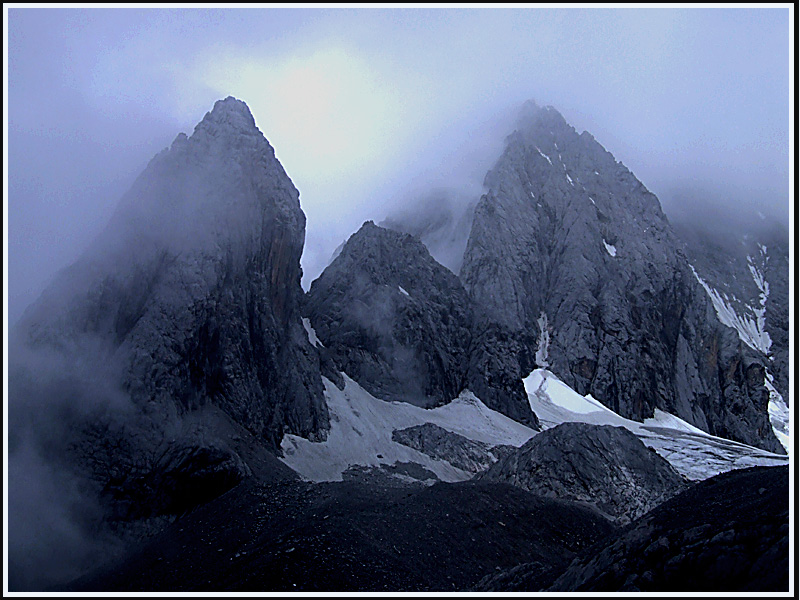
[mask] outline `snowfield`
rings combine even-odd
[[[473,474],[453,466],[448,462],[434,458],[392,440],[392,431],[426,423],[431,423],[473,440],[493,445],[502,444],[520,446],[534,435],[535,431],[487,407],[473,394],[466,390],[457,398],[448,404],[434,409],[425,409],[401,402],[388,402],[375,398],[344,373],[345,389],[340,390],[328,380],[323,378],[331,425],[327,440],[323,442],[311,442],[301,437],[288,434],[284,436],[281,447],[285,455],[281,460],[305,478],[314,481],[340,481],[345,470],[354,465],[369,466],[392,465],[396,462],[414,462],[434,472],[441,480],[452,482],[470,479]]]
[[[492,445],[510,445],[519,447],[536,434],[533,430],[487,407],[472,393],[467,390],[449,404],[433,409],[425,409],[401,402],[388,402],[375,398],[344,373],[345,387],[342,391],[324,377],[325,395],[332,426],[325,442],[312,442],[295,435],[285,434],[281,446],[285,456],[281,460],[309,481],[340,481],[344,471],[353,466],[385,466],[409,462],[418,464],[435,473],[440,480],[452,482],[470,479],[473,474],[392,440],[393,430],[431,423],[472,440]],[[691,480],[701,480],[726,471],[760,465],[788,465],[788,458],[737,442],[713,436],[669,413],[656,409],[654,416],[641,423],[624,418],[591,397],[578,394],[547,369],[536,369],[524,381],[530,404],[545,430],[567,421],[625,427],[672,464],[681,473]],[[788,441],[788,432],[781,441]]]
[[[689,265],[695,277],[705,290],[711,300],[718,318],[720,322],[736,330],[741,340],[755,350],[768,354],[772,343],[769,333],[765,329],[765,304],[770,288],[748,260],[755,282],[761,291],[760,298],[760,309],[745,305],[746,309],[751,312],[754,318],[744,315],[740,315],[729,302],[726,294],[721,294],[702,279],[692,265]]]
[[[621,426],[627,428],[641,439],[644,444],[653,449],[672,464],[680,473],[692,480],[701,480],[729,470],[761,465],[768,466],[788,464],[788,457],[772,453],[737,442],[713,436],[666,412],[656,409],[654,417],[647,419],[642,423],[623,418],[588,395],[582,396],[563,383],[552,373],[544,369],[536,369],[524,381],[531,407],[537,415],[544,430],[564,422],[576,421],[594,424]]]

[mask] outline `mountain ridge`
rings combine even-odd
[[[659,407],[705,430],[774,451],[782,450],[769,425],[763,359],[742,345],[734,333],[719,324],[708,299],[691,272],[682,248],[656,198],[638,179],[589,135],[578,134],[555,109],[527,105],[522,127],[510,135],[504,153],[486,177],[487,192],[478,203],[460,275],[468,291],[494,322],[516,333],[525,349],[516,357],[524,371],[533,363],[544,318],[548,328],[550,369],[580,394],[590,394],[623,416],[643,420]]]

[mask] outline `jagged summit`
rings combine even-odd
[[[524,131],[540,127],[573,129],[566,121],[559,111],[551,105],[540,106],[532,99],[525,102],[519,110],[516,125],[517,129]]]
[[[255,124],[255,121],[249,108],[246,103],[229,95],[227,98],[216,101],[212,110],[207,113],[200,123],[196,126],[195,131],[207,129],[223,128],[240,133],[254,133],[259,131]]]
[[[434,260],[418,238],[377,226],[368,220],[348,240],[339,254],[312,285],[306,298],[307,313],[319,338],[341,369],[371,393],[381,399],[403,401],[423,406],[433,406],[450,402],[466,387],[467,349],[470,338],[471,308],[467,295],[457,277]]]
[[[475,318],[473,305],[458,277],[433,259],[418,237],[384,228],[367,221],[348,240],[339,254],[312,284],[306,298],[306,312],[319,338],[341,369],[372,394],[384,400],[399,400],[426,407],[447,404],[468,387],[489,407],[534,428],[538,428],[537,418],[530,409],[518,371],[508,371],[505,349],[492,341]]]
[[[195,127],[192,136],[187,136],[184,132],[178,133],[171,145],[156,156],[154,161],[171,152],[184,151],[191,146],[190,139],[196,143],[205,138],[217,138],[221,137],[234,138],[241,136],[263,138],[263,134],[257,127],[253,116],[246,103],[229,95],[227,98],[216,101],[213,107]],[[269,151],[274,154],[270,145]]]
[[[147,488],[175,466],[150,460],[148,453],[159,447],[176,460],[201,461],[185,468],[212,471],[227,485],[260,468],[252,453],[276,451],[285,431],[316,439],[324,438],[328,423],[318,358],[301,323],[300,306],[302,299],[300,257],[303,249],[305,221],[297,192],[244,103],[231,97],[217,102],[189,137],[179,135],[172,147],[156,156],[132,185],[100,237],[76,263],[63,271],[19,322],[20,356],[37,353],[58,356],[78,388],[86,385],[76,364],[107,366],[108,373],[92,373],[108,390],[120,391],[133,416],[119,424],[114,415],[81,414],[81,407],[70,409],[75,416],[61,440],[72,449],[64,452],[65,468],[83,470],[101,486],[112,486],[115,506],[129,502],[139,510],[159,514],[168,495]],[[53,391],[34,365],[22,364],[13,389],[12,417],[23,420],[27,395],[58,408],[65,397]],[[110,464],[125,472],[116,482]],[[25,378],[31,378],[30,391],[19,387]],[[79,396],[67,400],[77,407],[84,400]],[[174,493],[192,495],[178,486]],[[212,468],[203,461],[222,464]]]
[[[588,134],[578,134],[556,110],[525,103],[521,127],[508,137],[505,151],[484,179],[487,190],[477,205],[460,275],[467,290],[491,321],[528,338],[519,357],[522,372],[527,370],[542,340],[549,340],[549,363],[561,379],[582,395],[588,393],[625,417],[639,419],[650,417],[655,407],[677,415],[705,431],[775,451],[781,450],[768,425],[764,361],[740,347],[734,331],[720,326],[657,199],[624,165]]]

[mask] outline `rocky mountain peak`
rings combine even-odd
[[[397,400],[428,407],[449,403],[466,388],[476,393],[487,406],[532,427],[538,427],[538,422],[527,401],[518,370],[509,371],[504,358],[508,353],[475,317],[473,305],[458,277],[433,259],[418,237],[377,226],[368,220],[346,243],[339,254],[312,285],[306,298],[306,312],[319,338],[340,368],[374,396],[386,400]]]
[[[459,276],[483,314],[521,339],[520,371],[527,371],[541,339],[549,339],[549,361],[560,378],[582,395],[588,393],[628,418],[647,419],[656,406],[713,433],[772,450],[780,448],[769,428],[763,370],[715,319],[710,303],[692,273],[680,243],[655,197],[629,170],[589,135],[579,135],[555,109],[525,105],[520,128],[508,138],[505,151],[484,179],[487,190],[477,205]],[[737,404],[738,416],[722,407]]]
[[[276,452],[285,432],[315,439],[324,438],[328,427],[318,355],[309,342],[301,320],[300,257],[303,249],[305,220],[297,192],[243,102],[230,97],[217,103],[189,137],[179,135],[171,147],[154,158],[128,191],[98,241],[75,264],[62,271],[20,322],[18,357],[45,355],[51,364],[61,364],[77,389],[87,387],[80,364],[112,365],[101,376],[95,371],[87,377],[101,380],[102,394],[119,393],[130,409],[128,417],[83,412],[80,393],[68,398],[74,418],[58,443],[71,445],[70,453],[63,452],[68,469],[83,469],[119,503],[161,501],[149,482],[162,480],[164,466],[151,455],[174,450],[182,457],[199,456],[243,473],[255,468],[246,455],[251,451]],[[36,362],[20,360],[11,418],[25,420],[27,397],[35,397],[57,414],[65,398],[37,371]],[[188,427],[188,422],[201,421],[199,428]],[[19,387],[29,380],[29,390]]]
[[[470,339],[471,307],[466,293],[457,277],[433,259],[417,237],[376,226],[372,221],[367,221],[346,243],[339,254],[312,285],[306,299],[307,313],[317,334],[340,368],[376,397],[427,406],[447,403],[458,395],[465,386],[467,348]]]
[[[216,101],[213,107],[195,127],[191,137],[181,132],[176,137],[172,144],[157,155],[151,162],[154,168],[171,168],[175,162],[181,163],[189,160],[196,162],[240,162],[247,160],[259,162],[271,171],[282,170],[274,155],[274,150],[256,125],[253,115],[245,102],[230,96],[222,100]]]
[[[207,112],[201,122],[196,126],[195,130],[210,130],[216,128],[238,133],[253,133],[258,132],[253,115],[246,103],[229,95],[227,98],[216,101],[211,111]]]
[[[362,224],[361,228],[351,236],[336,260],[349,263],[356,261],[373,279],[376,283],[399,283],[410,288],[419,283],[411,278],[402,276],[404,270],[412,271],[420,264],[432,261],[429,253],[419,239],[409,234],[393,231],[377,225],[370,220]],[[402,269],[401,264],[405,265],[408,269]]]
[[[538,130],[545,130],[551,133],[561,130],[574,130],[567,122],[558,110],[550,105],[540,106],[533,100],[528,100],[523,104],[518,113],[517,124],[517,129],[524,132],[534,132]]]

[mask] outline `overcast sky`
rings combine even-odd
[[[793,9],[784,8],[698,8],[322,9],[269,8],[223,9],[9,9],[7,15],[7,178],[9,321],[12,325],[58,269],[74,261],[106,222],[118,200],[152,156],[171,143],[179,131],[190,133],[217,99],[232,95],[244,100],[298,189],[308,219],[304,285],[323,268],[334,248],[367,218],[379,219],[426,186],[456,186],[479,193],[483,174],[500,151],[511,111],[528,98],[555,106],[578,131],[587,130],[661,198],[667,212],[678,210],[681,199],[700,192],[736,211],[748,205],[789,222],[793,133]]]

